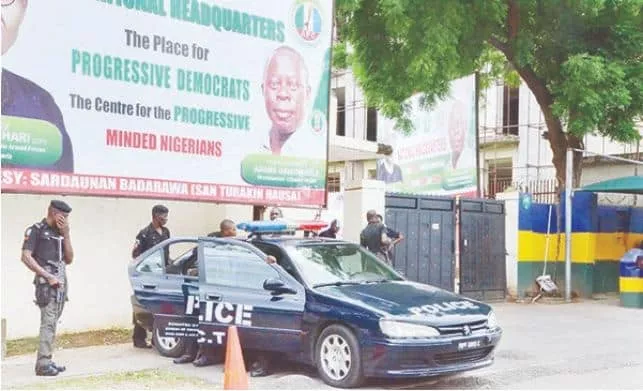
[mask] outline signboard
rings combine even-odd
[[[377,161],[377,179],[385,181],[388,192],[397,192],[413,194],[438,195],[459,195],[475,196],[477,188],[476,145],[476,121],[475,74],[452,82],[449,95],[430,109],[425,108],[421,103],[421,95],[415,95],[409,99],[414,130],[409,136],[394,128],[394,121],[384,117],[377,118],[384,132],[388,134],[386,142],[393,147],[393,155]]]
[[[328,133],[327,127],[332,19],[332,0],[235,1],[189,0],[109,0],[35,1],[17,0],[3,4],[2,91],[2,191],[34,193],[54,193],[313,206],[324,205]]]

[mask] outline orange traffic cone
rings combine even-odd
[[[249,385],[239,338],[236,326],[229,326],[227,334],[227,338],[226,355],[224,369],[224,389],[248,389]]]

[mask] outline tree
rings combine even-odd
[[[583,149],[582,137],[588,133],[602,135],[619,142],[632,142],[640,138],[635,122],[643,113],[643,0],[337,0],[335,17],[338,34],[334,55],[335,66],[342,67],[350,66],[363,89],[370,106],[375,106],[388,116],[398,120],[398,126],[407,131],[412,130],[404,101],[416,92],[423,92],[427,105],[431,104],[448,92],[449,81],[477,71],[489,78],[508,70],[517,72],[534,95],[544,115],[547,131],[542,134],[549,141],[559,186],[564,186],[567,147]],[[581,155],[574,154],[574,187],[580,185]],[[504,69],[503,63],[511,65]]]

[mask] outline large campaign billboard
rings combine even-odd
[[[377,161],[377,179],[384,181],[388,192],[394,192],[423,195],[454,195],[475,196],[477,192],[477,166],[476,139],[477,135],[475,85],[475,74],[452,81],[448,95],[430,107],[423,104],[421,94],[414,95],[408,101],[413,129],[408,135],[396,128],[394,121],[382,116],[378,118],[386,143],[392,146],[394,153]]]
[[[325,204],[328,132],[328,110],[333,0],[291,0],[269,1],[243,0],[94,0],[50,1],[2,0],[2,191],[177,199],[243,203],[317,206]]]

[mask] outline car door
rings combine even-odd
[[[159,331],[159,337],[183,337],[196,336],[198,324],[198,276],[191,276],[184,273],[184,267],[174,268],[176,259],[171,259],[166,268],[163,276],[160,280],[157,289],[161,298],[160,304],[154,314],[155,329]],[[170,254],[170,259],[176,256],[189,263],[193,252],[195,261],[197,256],[197,239],[176,239],[167,243],[165,254]],[[175,254],[179,249],[181,253]]]
[[[137,263],[132,263],[129,267],[130,282],[133,292],[132,303],[134,315],[143,323],[146,328],[152,328],[154,312],[158,310],[158,306],[160,299],[157,288],[164,272],[164,255],[161,248],[148,252],[142,259],[137,259]]]
[[[171,251],[172,247],[192,243],[196,247],[197,239],[169,239],[152,249],[136,264],[132,266],[130,273],[135,299],[133,302],[139,318],[145,319],[145,324],[159,333],[159,337],[178,337],[185,336],[186,329],[182,333],[175,331],[175,324],[193,323],[192,336],[196,331],[198,320],[198,313],[192,314],[187,313],[189,296],[198,297],[198,277],[168,273],[166,266],[169,262],[165,258]],[[172,335],[165,335],[169,327],[172,331]]]
[[[224,344],[227,327],[233,325],[237,326],[243,348],[282,352],[297,352],[301,349],[302,323],[305,301],[305,292],[303,287],[280,267],[274,264],[270,265],[265,262],[266,255],[250,244],[232,239],[205,239],[199,242],[199,268],[200,315],[199,330],[202,342],[213,344]],[[266,281],[281,281],[291,292],[263,289]]]

